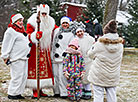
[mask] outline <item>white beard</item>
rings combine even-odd
[[[53,30],[50,23],[49,18],[48,16],[44,17],[40,16],[41,21],[40,26],[40,31],[44,32],[42,34],[42,38],[40,40],[40,45],[41,49],[48,49],[50,46],[51,42],[51,38],[52,30]]]

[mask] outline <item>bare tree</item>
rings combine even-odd
[[[14,10],[16,8],[17,4],[16,2],[19,0],[0,0],[0,6],[1,4],[0,9],[0,13],[1,11],[0,16],[0,32],[1,30],[0,35],[0,43],[2,41],[3,37],[3,35],[5,31],[7,28],[9,21],[10,16],[14,13],[15,13]]]
[[[119,10],[121,10],[123,5],[123,0],[120,1]]]
[[[104,28],[105,24],[108,24],[106,23],[112,19],[116,19],[117,10],[118,6],[119,0],[107,0],[105,8],[104,16],[103,21],[103,26]]]
[[[119,10],[124,11],[128,10],[127,9],[127,6],[130,1],[130,0],[125,1],[127,0],[121,0],[119,4]]]

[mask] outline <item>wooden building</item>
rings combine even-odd
[[[72,20],[76,20],[77,18],[82,16],[83,15],[83,11],[87,6],[83,4],[79,4],[67,2],[62,2],[61,5],[63,10],[65,10],[66,14],[66,16],[70,17]]]

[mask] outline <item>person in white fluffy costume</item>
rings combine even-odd
[[[36,71],[36,49],[38,41],[37,39],[40,39],[40,60],[39,64],[40,72],[40,97],[47,96],[47,95],[42,92],[42,88],[51,87],[52,87],[54,83],[54,79],[52,71],[52,67],[50,55],[51,41],[52,32],[55,26],[55,20],[49,15],[50,9],[49,11],[49,6],[46,4],[40,4],[37,8],[37,13],[35,13],[28,19],[27,26],[27,31],[26,31],[29,35],[32,42],[31,56],[30,57],[28,67],[28,78],[27,82],[26,87],[32,88],[33,90],[33,98],[37,98],[37,88]],[[40,31],[38,31],[37,18],[38,13],[40,10],[40,21],[41,19],[40,26]]]
[[[69,17],[63,16],[65,17],[62,17],[60,21],[61,25],[59,28],[55,29],[54,33],[54,37],[52,45],[52,53],[51,53],[53,69],[55,80],[54,95],[55,93],[54,97],[56,97],[67,98],[67,94],[68,96],[66,87],[67,83],[67,80],[63,74],[63,64],[62,62],[64,57],[62,56],[64,52],[68,46],[68,45],[70,42],[70,41],[74,39],[74,34],[70,31],[72,30],[70,24],[71,22]]]
[[[88,73],[90,68],[91,63],[92,63],[90,58],[89,57],[87,53],[88,51],[94,43],[95,41],[93,37],[92,37],[87,33],[80,27],[76,29],[76,36],[78,39],[79,44],[80,48],[80,50],[82,53],[85,63],[85,67],[86,71],[84,75],[84,77],[82,81],[83,85],[82,97],[81,98],[86,100],[91,99],[92,95],[90,82],[87,80]]]
[[[25,87],[27,79],[28,65],[28,56],[30,51],[30,47],[28,46],[30,42],[29,43],[29,39],[25,31],[23,24],[23,17],[19,12],[18,14],[12,15],[10,20],[10,24],[8,26],[7,30],[5,32],[2,44],[1,54],[1,58],[4,59],[4,60],[6,64],[10,64],[10,70],[11,78],[8,89],[8,98],[11,99],[24,99],[24,97],[20,95],[23,94]]]

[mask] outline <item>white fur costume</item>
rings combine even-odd
[[[27,70],[28,61],[27,54],[29,54],[30,50],[30,47],[28,45],[29,43],[28,36],[26,37],[21,33],[15,31],[13,28],[9,27],[6,31],[4,35],[3,43],[2,44],[2,51],[1,49],[2,55],[0,56],[4,59],[5,59],[9,58],[11,62],[12,62],[10,66],[11,78],[8,90],[8,94],[11,95],[15,96],[16,95],[22,94],[25,88],[25,86],[27,78],[27,72],[28,68]]]

